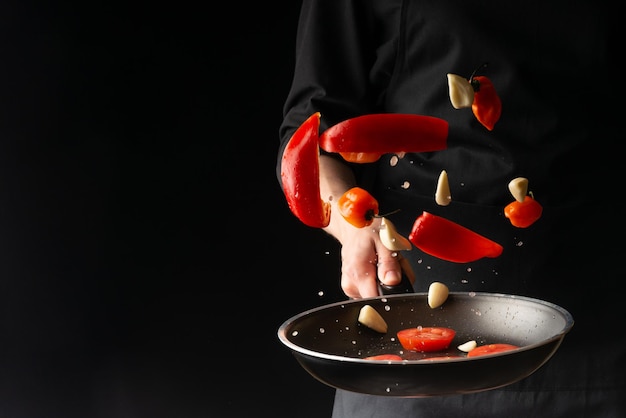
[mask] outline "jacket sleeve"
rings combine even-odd
[[[400,2],[364,2],[356,0],[303,0],[296,35],[295,65],[291,87],[284,104],[282,122],[279,128],[280,145],[277,162],[277,175],[280,183],[280,162],[283,151],[293,132],[313,113],[319,111],[321,115],[320,132],[340,121],[359,115],[374,112],[384,86],[387,72],[375,70],[380,65],[381,55],[391,66],[395,53],[397,25],[393,25],[395,17],[399,18]]]

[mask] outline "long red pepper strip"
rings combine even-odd
[[[499,244],[467,228],[449,220],[424,211],[415,221],[408,238],[417,248],[426,253],[444,260],[459,263],[465,263],[474,261],[484,257],[494,258],[500,256],[504,248]]]
[[[283,189],[290,211],[305,224],[312,227],[323,228],[329,224],[331,207],[330,203],[322,200],[320,193],[319,166],[319,147],[318,143],[319,137],[320,113],[316,112],[309,117],[293,134],[284,150],[281,163],[281,176]]]
[[[320,147],[328,152],[339,153],[376,153],[427,152],[441,150],[447,148],[448,125],[447,121],[436,117],[413,114],[406,114],[391,113],[387,114],[368,114],[349,119],[334,125],[323,132],[320,136]]]

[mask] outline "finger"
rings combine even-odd
[[[378,296],[378,283],[376,279],[376,262],[363,264],[343,263],[341,271],[341,288],[348,297],[357,299]]]
[[[399,252],[385,252],[380,254],[379,252],[377,272],[379,280],[384,284],[390,286],[394,286],[400,284],[402,277],[402,273],[400,261],[402,257]]]
[[[378,296],[378,284],[376,274],[376,259],[361,261],[354,259],[345,259],[342,263],[342,268],[341,285],[342,289],[346,295],[351,298],[362,298]]]

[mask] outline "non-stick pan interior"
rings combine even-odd
[[[279,329],[279,338],[294,354],[303,367],[319,380],[331,386],[359,392],[390,396],[434,396],[444,394],[476,392],[510,384],[531,374],[551,357],[574,322],[568,311],[554,304],[526,297],[498,294],[453,292],[442,307],[431,309],[427,302],[427,294],[419,293],[354,300],[324,306],[301,313],[284,322]],[[403,350],[396,338],[396,332],[401,329],[419,326],[443,326],[456,330],[456,337],[446,352],[420,353]],[[517,345],[519,349],[509,352],[476,359],[467,359],[457,346],[473,339],[479,344],[505,343]],[[371,305],[382,315],[388,325],[388,332],[383,335],[360,324],[357,320],[360,309],[365,304]],[[362,359],[377,354],[400,354],[406,361],[389,363]],[[432,361],[423,359],[436,354],[438,356],[462,356],[451,360]]]

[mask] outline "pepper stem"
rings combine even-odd
[[[380,215],[373,215],[373,217],[377,218],[388,217],[388,216],[396,213],[400,211],[402,209],[398,209],[394,210],[385,214]]]
[[[469,81],[473,88],[476,93],[480,90],[480,83],[474,79],[475,76],[478,71],[488,66],[488,62],[484,62],[474,70],[470,76]]]

